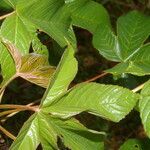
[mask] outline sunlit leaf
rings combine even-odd
[[[33,27],[32,31],[33,30],[32,32],[29,32],[29,27],[31,28],[31,25],[27,22],[23,20],[15,13],[14,14],[6,18],[1,27],[1,34],[2,38],[4,38],[8,40],[17,47],[20,52],[22,55],[27,54],[29,53],[29,49],[33,35],[35,30],[33,26],[32,29]]]
[[[19,136],[18,134],[17,138],[12,145],[11,144],[10,150],[22,150],[26,149],[31,150],[35,150],[39,144],[40,142],[39,135],[38,120],[36,116],[36,114],[34,115],[25,123],[20,131]]]
[[[150,74],[150,58],[150,54],[149,52],[150,48],[149,43],[145,45],[143,45],[146,40],[150,34],[150,25],[149,27],[150,21],[150,17],[144,15],[139,12],[135,11],[133,11],[121,17],[120,17],[117,22],[117,36],[111,31],[110,27],[103,24],[103,28],[99,28],[93,39],[94,46],[95,46],[104,57],[110,60],[120,62],[120,64],[119,64],[113,68],[106,71],[115,74],[125,73],[129,73],[137,75],[143,75]]]
[[[64,96],[61,98],[55,101],[52,105],[48,107],[43,110],[57,116],[64,118],[70,117],[85,111],[110,120],[117,122],[124,118],[134,107],[136,104],[138,97],[138,96],[127,89],[117,86],[109,85],[105,85],[93,83],[89,83],[87,84],[81,84],[74,88]]]
[[[66,49],[58,66],[55,73],[45,94],[43,98],[43,107],[45,107],[49,105],[59,96],[63,94],[67,91],[69,85],[74,78],[77,72],[77,61],[74,56],[75,51],[71,45],[69,45],[67,49]]]

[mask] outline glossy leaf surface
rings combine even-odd
[[[106,71],[115,74],[125,73],[129,73],[137,75],[143,75],[150,74],[150,60],[149,62],[150,54],[149,52],[150,48],[149,43],[145,45],[143,45],[145,41],[148,37],[150,33],[150,25],[149,27],[150,21],[150,17],[142,14],[136,11],[132,11],[132,12],[120,17],[117,22],[117,36],[113,33],[109,26],[104,25],[103,24],[104,28],[99,28],[97,31],[96,35],[94,36],[93,43],[94,45],[104,57],[110,60],[119,62],[121,63],[117,65],[113,68]]]
[[[141,99],[139,103],[140,114],[144,128],[148,136],[150,137],[150,81],[148,81],[141,92]]]
[[[63,94],[67,91],[69,85],[74,78],[77,72],[78,66],[77,61],[74,56],[75,51],[71,45],[69,45],[67,49],[66,49],[58,66],[54,75],[46,92],[43,98],[43,107],[45,107],[49,105],[59,96]]]
[[[50,106],[51,107],[45,108],[45,111],[63,118],[69,117],[80,113],[84,111],[103,117],[103,118],[117,122],[121,120],[123,118],[132,110],[135,105],[137,101],[138,96],[135,94],[126,89],[122,88],[118,86],[108,85],[103,85],[94,83],[91,83],[87,84],[82,84],[76,87],[69,92],[63,97],[59,99]]]

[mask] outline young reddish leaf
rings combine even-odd
[[[29,81],[45,88],[47,87],[50,79],[55,70],[55,68],[49,65],[47,56],[38,54],[30,54],[23,56],[20,53],[16,47],[8,42],[7,40],[4,40],[3,43],[6,46],[4,47],[1,43],[2,53],[2,54],[0,58],[0,63],[2,67],[3,82],[1,84],[1,88],[0,93],[2,98],[2,93],[3,93],[5,88],[13,79],[17,77],[21,77]],[[11,67],[9,71],[8,68],[8,67]]]
[[[55,69],[55,68],[49,65],[47,56],[45,56],[38,54],[33,54],[35,53],[31,54],[30,54],[22,57],[21,60],[21,66],[18,71],[18,75],[23,78],[29,81],[45,88],[47,88],[48,85],[50,80],[51,75],[54,73]]]

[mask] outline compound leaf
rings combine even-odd
[[[77,120],[73,119],[66,120],[62,120],[55,118],[50,117],[47,115],[46,114],[44,118],[51,129],[51,134],[54,134],[53,138],[54,137],[55,137],[53,140],[55,139],[56,140],[56,135],[55,135],[56,133],[58,138],[59,137],[65,145],[67,147],[74,150],[78,150],[80,148],[81,150],[85,150],[85,149],[89,150],[96,149],[94,150],[103,149],[103,142],[101,142],[104,137],[105,136],[95,131],[89,130],[78,122]],[[45,115],[44,114],[40,114],[43,116]],[[56,142],[58,141],[54,141]],[[40,117],[41,119],[41,116]]]
[[[118,65],[111,69],[110,69],[106,71],[115,74],[125,73],[129,73],[141,76],[142,75],[150,74],[150,62],[149,60],[150,56],[149,52],[150,48],[149,43],[144,45],[143,45],[145,41],[148,37],[150,33],[150,17],[144,15],[139,12],[135,11],[132,11],[125,15],[120,17],[117,22],[117,36],[112,32],[110,27],[104,24],[100,26],[103,26],[103,28],[99,28],[97,29],[97,33],[94,35],[93,42],[94,45],[104,57],[110,60],[120,62]]]

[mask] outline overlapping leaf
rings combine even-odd
[[[136,11],[132,11],[126,15],[119,18],[117,22],[117,36],[114,35],[109,26],[103,24],[103,28],[101,28],[97,29],[97,32],[94,37],[93,42],[94,46],[98,49],[101,54],[108,59],[113,61],[122,62],[116,66],[108,71],[109,72],[116,74],[114,73],[129,73],[133,74],[140,75],[150,74],[150,58],[150,54],[149,52],[150,48],[149,44],[143,45],[145,41],[148,37],[150,33],[150,25],[149,27],[150,21],[150,17],[144,15]]]
[[[103,137],[104,136],[97,132],[91,131],[87,129],[74,119],[64,120],[52,117],[49,113],[45,113],[42,108],[48,106],[48,104],[50,104],[57,98],[67,91],[67,89],[70,83],[73,79],[76,74],[77,70],[77,62],[75,58],[74,57],[74,49],[69,45],[65,52],[57,69],[55,74],[53,75],[53,79],[51,80],[50,85],[43,98],[43,100],[41,106],[42,106],[36,115],[32,117],[27,122],[28,125],[25,125],[22,129],[16,140],[13,144],[10,149],[15,149],[18,145],[17,149],[20,150],[26,148],[25,143],[29,142],[32,144],[28,144],[28,149],[32,149],[32,150],[36,149],[36,148],[40,141],[44,149],[58,149],[58,146],[59,147],[57,143],[58,137],[62,140],[66,147],[76,150],[81,149],[81,150],[88,149],[86,150],[91,150],[94,148],[95,150],[102,149],[103,149],[103,142],[101,142],[101,141]]]
[[[17,150],[15,149],[20,150],[27,149],[32,150],[36,150],[36,149],[40,142],[39,133],[38,122],[38,118],[35,116],[37,116],[35,113],[34,115],[30,117],[26,123],[25,123],[20,131],[20,132],[17,138],[13,144],[11,145],[10,150]]]
[[[142,121],[142,122],[144,126],[144,128],[148,136],[150,137],[150,81],[148,81],[141,92],[141,99],[139,103],[140,114]]]
[[[90,0],[76,0],[72,1],[64,0],[32,0],[28,3],[27,4],[25,0],[20,1],[8,0],[4,0],[8,3],[15,9],[23,21],[27,19],[30,23],[31,22],[38,28],[43,31],[47,33],[54,39],[62,46],[68,45],[67,44],[65,38],[71,43],[75,46],[76,42],[74,34],[71,26],[72,24],[86,28],[93,32],[96,30],[97,26],[99,26],[101,22],[104,22],[108,24],[109,17],[105,9],[99,4]]]
[[[40,125],[41,121],[43,121],[43,125],[42,123],[40,126],[42,129],[40,131],[44,141],[49,141],[49,149],[51,146],[54,150],[54,148],[58,149],[57,144],[57,139],[58,137],[64,142],[65,146],[71,149],[76,150],[80,149],[83,150],[85,149],[90,150],[94,149],[97,150],[101,148],[103,149],[103,142],[100,141],[103,139],[104,135],[100,134],[100,133],[88,130],[76,120],[75,119],[63,120],[58,119],[50,117],[48,116],[50,115],[45,115],[41,113],[39,117],[39,120],[41,120],[39,123]],[[44,128],[44,124],[45,124],[45,129],[42,128]],[[46,126],[49,126],[47,129]],[[48,145],[47,143],[47,147],[48,149]],[[49,139],[50,137],[50,141]]]
[[[15,13],[5,19],[1,27],[1,37],[6,39],[8,40],[16,46],[22,55],[28,54],[29,53],[29,49],[35,30],[35,29],[33,25],[31,23],[21,19],[17,14],[18,13],[14,12]]]
[[[103,85],[94,83],[91,83],[87,84],[83,84],[78,86],[68,93],[63,97],[54,102],[52,105],[47,108],[43,109],[43,111],[45,111],[63,118],[69,117],[80,113],[84,111],[91,113],[116,122],[120,121],[123,118],[133,109],[137,101],[138,96],[135,94],[126,89],[117,86],[109,85]]]
[[[105,8],[101,5],[93,1],[89,0],[87,0],[85,4],[81,7],[80,7],[74,11],[73,11],[71,16],[72,20],[72,24],[76,26],[78,26],[88,30],[92,33],[95,34],[97,32],[97,28],[102,28],[101,25],[101,23],[108,25],[109,25],[109,17],[107,12]]]
[[[13,45],[8,42],[5,42],[5,45],[1,44],[1,48],[2,54],[0,57],[0,62],[2,70],[3,81],[1,84],[1,89],[0,93],[3,93],[4,90],[7,85],[15,78],[20,76],[21,77],[29,81],[38,85],[46,88],[48,85],[51,75],[54,73],[55,69],[56,68],[52,67],[49,65],[47,57],[39,54],[30,54],[25,56],[21,56],[20,52]]]
[[[4,45],[1,43],[0,44],[0,53],[1,51],[0,58],[0,62],[3,79],[3,82],[1,83],[0,87],[1,89],[3,85],[16,73],[16,69],[14,63],[14,61],[11,55]]]
[[[32,44],[33,52],[37,54],[41,54],[44,55],[49,56],[48,50],[46,46],[42,44],[40,40],[38,38],[36,34],[35,35],[32,40]]]
[[[54,150],[54,149],[58,149],[58,137],[64,142],[65,146],[74,150],[78,150],[79,148],[82,150],[91,150],[94,148],[95,150],[102,149],[103,149],[104,145],[103,142],[101,142],[104,137],[104,135],[99,133],[95,131],[89,130],[80,124],[77,120],[74,119],[64,120],[57,119],[49,116],[51,115],[42,114],[44,113],[40,112],[38,114],[34,114],[25,124],[22,128],[17,138],[10,148],[10,150],[16,150],[14,149],[20,150],[28,148],[28,149],[35,150],[40,143],[42,144],[43,149]]]
[[[77,61],[74,56],[75,51],[71,45],[70,44],[64,53],[60,62],[54,75],[46,92],[43,98],[43,107],[49,106],[56,98],[63,94],[67,91],[69,85],[74,78],[77,72],[77,68],[78,66]]]

